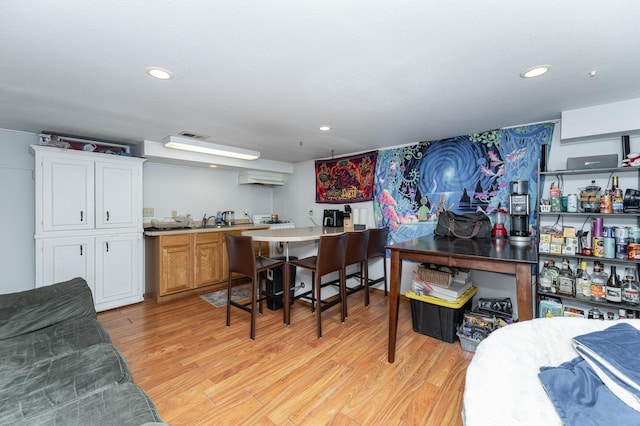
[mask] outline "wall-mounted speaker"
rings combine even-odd
[[[540,168],[541,173],[542,172],[546,172],[547,170],[547,149],[548,145],[546,144],[542,144],[541,147]]]
[[[630,140],[629,135],[622,135],[621,139],[622,141],[622,151],[623,155],[622,159],[623,161],[628,158],[628,154],[630,153]]]

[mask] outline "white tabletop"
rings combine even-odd
[[[250,236],[256,241],[273,242],[298,242],[318,240],[322,235],[332,235],[344,233],[345,231],[343,227],[302,227],[279,229],[253,230],[243,231],[241,235]]]

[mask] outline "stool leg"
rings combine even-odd
[[[251,327],[250,336],[251,340],[255,340],[255,328],[256,318],[257,302],[256,283],[259,282],[259,274],[255,273],[253,277],[252,282],[251,295],[252,293],[251,308]]]
[[[319,305],[315,310],[317,327],[317,337],[318,339],[322,337],[321,320],[322,309]],[[320,277],[319,275],[316,277],[317,281],[314,281],[314,294],[315,292],[314,298],[319,302],[321,299],[321,288]]]
[[[347,310],[347,297],[346,276],[346,272],[343,268],[339,273],[340,284],[341,312],[341,319],[343,323],[348,315]]]
[[[226,322],[226,326],[230,328],[230,319],[231,299],[231,273],[229,273],[229,276],[227,288],[227,303]]]
[[[363,266],[365,262],[361,262],[360,267],[362,272],[364,269],[364,284],[365,290],[364,303],[365,307],[368,307],[370,302],[369,289],[368,263],[366,266],[366,268]]]
[[[290,287],[291,289],[290,276],[291,272],[290,269],[291,267],[287,261],[283,266],[283,278],[284,282],[283,287],[284,294],[283,295],[283,312],[284,318],[283,318],[285,326],[289,326],[290,320],[290,302],[291,304],[290,295]]]

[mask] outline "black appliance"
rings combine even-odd
[[[623,200],[623,213],[640,213],[640,191],[633,189],[626,189],[625,194]]]
[[[283,306],[283,280],[284,282],[283,276],[284,274],[283,265],[272,269],[272,273],[268,271],[266,279],[266,295],[267,307],[271,310],[280,310]],[[290,267],[290,303],[293,304],[295,295],[295,291],[296,267]],[[276,257],[273,259],[281,260],[285,260],[287,257]],[[289,260],[297,260],[298,258],[294,256],[289,256]]]
[[[344,212],[336,209],[324,209],[323,226],[326,227],[344,227]]]
[[[529,243],[531,240],[529,229],[529,206],[528,181],[511,181],[511,194],[509,198],[509,207],[511,222],[511,230],[508,238],[511,243]]]

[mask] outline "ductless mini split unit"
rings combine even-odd
[[[281,186],[285,184],[285,180],[282,174],[259,171],[248,170],[239,172],[238,179],[239,184],[249,184],[271,186]]]

